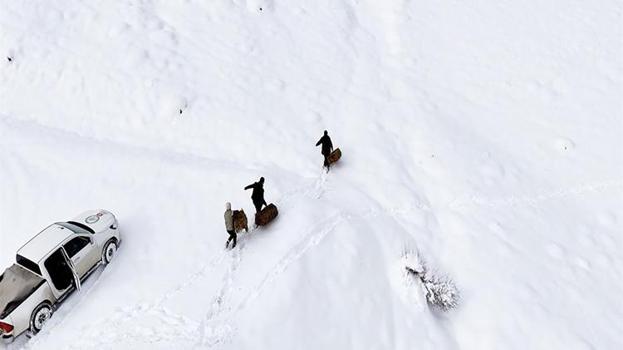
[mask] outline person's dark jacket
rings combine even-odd
[[[244,188],[245,190],[249,189],[253,189],[253,191],[251,197],[254,203],[255,202],[263,203],[265,202],[264,197],[264,193],[263,184],[259,182],[256,182],[250,185],[249,185]]]
[[[328,135],[324,135],[316,144],[316,146],[322,145],[321,153],[326,156],[327,156],[332,152],[333,148],[332,142],[330,137]]]

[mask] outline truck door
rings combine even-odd
[[[73,264],[79,277],[83,278],[86,274],[100,259],[100,255],[95,246],[94,242],[91,238],[84,236],[77,236],[68,241],[63,246],[69,258]]]
[[[68,292],[73,284],[79,289],[79,278],[76,282],[77,276],[68,257],[61,246],[45,260],[44,264],[52,283],[51,288],[54,295],[57,299],[59,299]]]

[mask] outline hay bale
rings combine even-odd
[[[278,212],[277,207],[273,204],[271,203],[255,215],[255,224],[258,226],[262,226],[266,225],[276,218],[278,216]]]
[[[337,148],[330,154],[328,158],[329,164],[331,164],[335,163],[341,158],[342,154],[340,149],[338,148]]]
[[[248,233],[248,228],[247,217],[243,210],[239,210],[234,210],[233,213],[234,230],[238,233],[244,230]]]

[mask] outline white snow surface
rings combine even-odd
[[[6,1],[0,2],[0,268],[9,267],[19,246],[51,222],[70,219],[83,210],[103,207],[117,214],[125,240],[113,265],[98,273],[60,308],[42,333],[32,339],[20,338],[8,349],[623,349],[623,5],[620,1],[292,0]],[[417,249],[432,268],[452,278],[461,292],[461,305],[443,314],[429,308],[420,289],[405,276],[400,254],[406,249]],[[242,188],[264,175],[267,201],[277,204],[281,214],[271,225],[240,236],[238,248],[225,252],[224,202],[253,213],[249,192]],[[326,176],[322,174],[320,149],[313,146],[326,128],[345,156]]]

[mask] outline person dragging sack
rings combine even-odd
[[[330,163],[328,158],[333,150],[333,145],[330,137],[329,136],[327,131],[325,129],[324,134],[316,144],[316,146],[322,145],[321,146],[321,153],[324,157],[324,164],[323,166],[327,168],[327,172],[328,171],[330,167]]]
[[[256,210],[256,214],[260,212],[263,205],[268,205],[264,198],[264,190],[263,186],[264,182],[264,177],[261,177],[259,181],[245,187],[244,190],[253,189],[252,193],[251,198]]]

